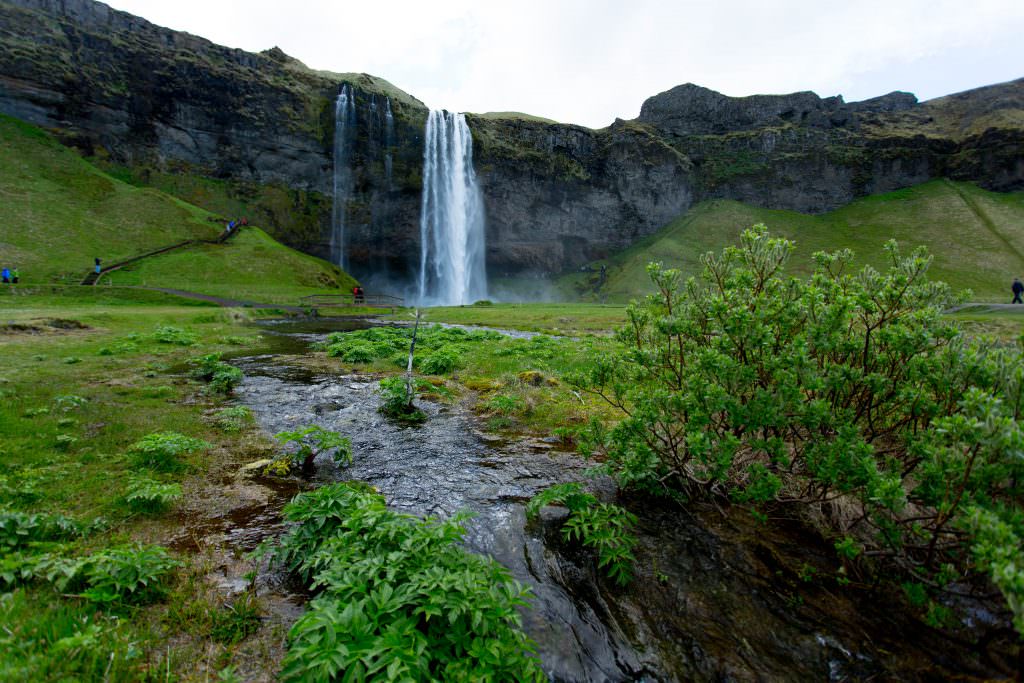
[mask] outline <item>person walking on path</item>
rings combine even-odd
[[[95,268],[95,273],[100,275],[101,271],[101,260],[98,256],[94,258]]]
[[[1013,299],[1011,303],[1016,304],[1024,304],[1024,300],[1021,295],[1024,294],[1024,285],[1019,278],[1015,278],[1012,285]]]

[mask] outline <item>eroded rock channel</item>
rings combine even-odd
[[[395,425],[378,413],[377,378],[367,374],[334,374],[302,363],[309,344],[328,329],[277,325],[271,329],[273,353],[234,359],[247,376],[237,392],[240,401],[251,408],[261,428],[270,434],[314,423],[351,437],[355,462],[340,470],[327,460],[319,461],[316,480],[358,479],[375,485],[394,509],[413,514],[447,517],[463,509],[475,514],[468,523],[467,544],[472,551],[493,556],[534,591],[533,605],[523,613],[525,629],[537,643],[544,670],[556,681],[796,680],[942,679],[955,672],[970,679],[1013,675],[1007,647],[971,648],[888,608],[889,594],[841,590],[818,577],[833,571],[830,549],[783,525],[761,526],[743,516],[631,501],[630,508],[640,516],[637,577],[623,590],[598,576],[592,558],[559,542],[557,511],[548,509],[540,523],[526,523],[524,503],[552,483],[584,479],[587,464],[574,454],[560,452],[541,439],[506,440],[483,432],[477,418],[463,406],[421,402],[430,419],[418,428]],[[277,530],[271,519],[279,508],[279,500],[258,514],[241,516],[226,536],[247,541]],[[615,492],[610,481],[591,482],[599,496],[611,499]],[[260,527],[256,532],[245,528],[250,521]]]

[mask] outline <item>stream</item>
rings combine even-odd
[[[554,681],[778,681],[891,679],[926,680],[946,678],[951,671],[987,679],[1012,671],[1011,653],[995,646],[980,651],[947,639],[888,606],[886,595],[837,590],[834,582],[805,580],[834,570],[834,551],[784,523],[762,526],[744,516],[635,500],[628,507],[639,516],[636,578],[624,589],[599,576],[591,555],[560,542],[560,510],[545,508],[539,522],[527,523],[523,504],[550,484],[584,479],[599,498],[613,500],[616,488],[610,481],[585,478],[586,462],[543,439],[510,440],[484,432],[480,420],[463,406],[418,401],[429,417],[423,426],[399,426],[378,413],[377,379],[367,374],[332,374],[300,362],[311,343],[331,331],[366,327],[369,321],[324,322],[265,325],[268,353],[232,359],[246,375],[236,393],[239,401],[251,409],[261,429],[271,434],[314,423],[351,437],[355,462],[340,470],[327,458],[319,459],[316,480],[358,479],[376,486],[393,509],[417,515],[450,516],[460,510],[472,511],[465,542],[471,551],[492,556],[533,591],[532,607],[523,611],[524,630],[536,641],[543,668]],[[247,547],[281,528],[276,516],[283,499],[240,516],[224,527],[223,534]]]

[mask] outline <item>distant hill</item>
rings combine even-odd
[[[62,282],[75,285],[91,270],[96,256],[108,265],[187,240],[213,240],[223,231],[223,220],[211,213],[152,188],[133,186],[101,171],[38,128],[0,114],[0,266],[19,267],[23,284]],[[293,300],[296,295],[340,286],[347,292],[353,280],[334,266],[281,245],[253,226],[226,244],[191,246],[148,259],[104,277],[121,284],[144,284],[231,296],[268,296]]]
[[[709,251],[720,251],[724,246],[736,243],[742,231],[755,223],[765,223],[772,232],[796,241],[796,250],[790,261],[790,272],[805,274],[811,272],[813,252],[848,247],[856,253],[857,265],[870,264],[880,268],[886,265],[882,244],[893,237],[906,249],[919,245],[927,246],[935,258],[930,276],[947,282],[957,289],[971,288],[977,301],[1009,301],[1009,285],[1015,276],[1024,277],[1024,192],[993,193],[967,183],[938,180],[909,188],[859,199],[842,208],[820,215],[758,208],[730,200],[712,200],[701,203],[676,220],[612,258],[590,264],[590,271],[563,276],[558,283],[565,297],[624,301],[651,291],[645,265],[655,260],[693,275],[700,268],[699,257]],[[600,264],[607,266],[607,281],[598,289]]]

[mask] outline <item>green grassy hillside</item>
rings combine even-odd
[[[213,214],[152,188],[134,186],[98,169],[41,130],[10,117],[0,116],[0,266],[19,267],[23,284],[78,282],[90,271],[97,256],[107,265],[189,239],[211,239],[220,234],[223,225]],[[249,228],[225,245],[197,245],[132,264],[130,271],[115,271],[103,279],[118,284],[143,284],[245,298],[274,294],[273,300],[279,301],[326,288],[349,290],[353,280],[329,263],[300,253],[278,243],[256,228]]]
[[[574,297],[625,300],[651,291],[644,267],[653,260],[692,273],[698,268],[700,255],[736,243],[742,230],[756,223],[764,223],[773,231],[796,241],[796,250],[789,265],[792,273],[809,273],[813,252],[848,247],[855,251],[858,265],[886,266],[882,244],[894,238],[905,248],[924,244],[936,256],[931,274],[958,289],[972,289],[975,301],[1009,301],[1009,286],[1014,276],[1024,277],[1024,193],[1001,194],[986,191],[969,184],[940,180],[892,192],[863,198],[830,213],[814,216],[789,211],[761,209],[725,199],[703,202],[656,233],[605,262],[608,268],[607,282],[597,291],[598,273],[576,273],[563,277],[558,284],[564,294]]]
[[[230,298],[273,303],[295,303],[296,297],[323,292],[338,282],[343,292],[349,292],[355,281],[344,274],[329,272],[322,260],[282,246],[258,228],[246,228],[227,244],[200,244],[137,262],[109,274],[104,280],[116,285],[150,285],[154,284]]]

